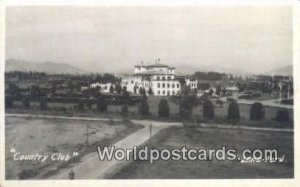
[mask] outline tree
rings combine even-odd
[[[159,108],[158,113],[160,117],[169,117],[170,110],[169,108],[169,104],[167,100],[165,99],[161,99],[159,104]]]
[[[192,110],[194,106],[197,106],[198,102],[195,95],[191,90],[189,86],[183,86],[181,89],[180,99],[179,110],[179,115],[180,115],[182,119],[188,119],[190,118],[192,114]]]
[[[31,87],[30,85],[30,96],[35,97],[40,95],[40,90],[39,86],[32,85]]]
[[[186,83],[185,78],[178,78],[178,82],[179,81],[181,86],[186,86]]]
[[[212,81],[221,80],[224,76],[225,74],[224,73],[212,72],[196,72],[191,76],[194,78],[204,80],[214,80]]]
[[[109,89],[110,93],[114,93],[114,88],[112,84]]]
[[[47,110],[48,106],[48,103],[47,98],[43,98],[40,102],[40,109],[43,110]]]
[[[138,87],[138,86],[135,85],[134,88],[134,92],[136,95]]]
[[[124,96],[128,98],[126,99],[129,99],[130,93],[126,90],[124,90],[123,93]]]
[[[289,111],[286,109],[279,109],[276,114],[276,121],[281,122],[289,122],[290,120],[289,115]]]
[[[140,87],[139,90],[139,94],[143,95],[144,94],[144,90],[143,87]]]
[[[209,91],[209,96],[212,96],[214,92],[212,88],[210,88]]]
[[[9,82],[8,88],[9,92],[12,96],[17,95],[18,95],[19,91],[19,89],[17,85],[13,82]]]
[[[191,117],[192,113],[192,105],[189,98],[188,97],[188,96],[184,98],[181,98],[179,109],[179,113],[182,119],[189,119]]]
[[[145,91],[144,87],[142,93],[144,99],[147,99],[146,89]]]
[[[239,105],[238,104],[235,99],[234,101],[233,99],[232,103],[231,101],[228,107],[228,119],[231,120],[235,121],[240,119]]]
[[[92,97],[90,96],[97,98],[95,97],[99,97],[101,94],[101,86],[98,86],[94,88],[89,88],[83,91],[83,95],[84,94],[89,97]]]
[[[227,92],[225,88],[223,88],[221,92],[222,94],[222,96],[226,96]]]
[[[124,94],[126,91],[127,93],[127,86],[124,86],[122,90]]]
[[[250,111],[250,120],[260,120],[264,119],[265,115],[265,111],[264,107],[261,103],[257,102],[253,104],[252,105]]]
[[[212,100],[205,100],[203,106],[203,117],[209,119],[210,119],[214,118],[215,114],[214,113],[214,107],[212,102],[210,101]]]
[[[5,99],[5,108],[12,108],[13,106],[13,97],[9,96],[6,96]]]
[[[149,107],[148,103],[146,99],[142,98],[139,106],[139,114],[143,116],[148,116],[149,114]]]
[[[139,94],[143,95],[143,98],[146,99],[147,99],[146,90],[142,87],[140,87],[139,90]]]
[[[153,95],[153,91],[151,87],[149,87],[148,92],[149,95]]]
[[[29,109],[30,107],[30,98],[27,96],[26,95],[23,99],[22,104],[23,102],[23,106],[25,109]]]
[[[123,93],[125,104],[129,104],[130,102],[130,93],[127,91],[123,92]]]
[[[191,88],[190,87],[185,85],[186,86],[182,86],[181,89],[181,95],[185,95],[184,96],[192,94],[191,93]]]
[[[103,112],[107,111],[107,104],[104,98],[103,97],[99,97],[97,103],[97,111],[99,112]]]
[[[237,86],[240,92],[241,91],[242,92],[246,90],[247,86],[245,83],[241,83],[239,82],[238,81]]]
[[[220,85],[219,84],[216,88],[216,93],[219,97],[221,93],[221,91],[222,89]]]
[[[102,74],[97,74],[97,77],[95,79],[96,82],[109,83],[109,82],[111,83],[115,83],[120,81],[120,78],[119,78],[112,74],[106,73]]]
[[[115,89],[115,90],[119,95],[122,91],[122,88],[120,84],[116,84]]]

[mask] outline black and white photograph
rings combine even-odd
[[[185,6],[6,6],[5,11],[5,64],[3,85],[4,125],[5,152],[4,175],[5,181],[52,181],[89,180],[146,179],[149,183],[153,179],[295,179],[294,101],[295,89],[293,69],[293,5],[232,5],[227,6],[217,5]]]

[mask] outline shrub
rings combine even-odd
[[[12,108],[13,106],[13,97],[9,96],[6,96],[5,99],[5,108]]]
[[[264,107],[261,103],[257,102],[253,104],[252,105],[250,111],[250,120],[260,120],[264,119],[265,115],[265,111]]]
[[[143,96],[143,99],[147,99],[147,96],[145,88],[141,87],[139,89],[139,94]]]
[[[190,102],[192,101],[190,97],[191,96],[184,96],[186,97],[182,97],[180,101],[179,112],[180,117],[183,119],[188,119],[190,118],[192,114],[192,110],[193,104]]]
[[[57,110],[62,111],[67,111],[68,109],[66,107],[62,106],[60,108],[59,106]]]
[[[43,110],[47,110],[48,106],[48,103],[46,98],[43,98],[40,102],[40,109]]]
[[[23,106],[25,109],[29,109],[30,107],[30,98],[27,96],[26,95],[23,99],[22,104],[23,102]]]
[[[139,114],[143,116],[148,116],[149,114],[149,106],[147,100],[143,98],[140,103],[139,108]]]
[[[228,119],[231,120],[239,120],[240,118],[239,106],[237,102],[235,101],[237,100],[232,100],[234,101],[231,101],[228,107]]]
[[[214,118],[215,114],[214,113],[214,108],[212,102],[210,100],[206,100],[205,102],[204,100],[203,109],[203,117],[209,119],[210,119]]]
[[[139,94],[143,95],[145,91],[143,87],[140,87],[139,90]]]
[[[127,86],[123,86],[123,90],[122,88],[123,93],[126,92],[127,92]]]
[[[26,169],[28,170],[23,170],[19,173],[18,174],[19,179],[26,179],[31,178],[37,175],[38,173],[38,171],[34,169]]]
[[[114,93],[115,90],[113,86],[111,85],[109,89],[110,93]]]
[[[165,99],[161,99],[159,105],[158,113],[160,117],[169,117],[170,110],[169,108],[169,104],[167,100]]]
[[[136,86],[134,86],[134,92],[136,95],[138,87]]]
[[[182,119],[187,119],[191,118],[192,114],[192,110],[194,106],[195,108],[199,103],[199,101],[196,96],[195,92],[192,91],[190,87],[185,85],[186,86],[182,86],[180,95],[179,104],[179,114]],[[184,79],[182,82],[184,83]]]
[[[99,112],[103,112],[107,111],[107,105],[105,99],[103,97],[99,97],[98,101],[97,102],[97,111]]]
[[[151,87],[148,89],[148,93],[149,95],[153,95],[153,91]]]
[[[120,84],[116,84],[115,89],[116,92],[120,94],[122,92],[122,88]]]
[[[127,90],[123,92],[124,99],[125,99],[127,103],[130,98],[130,94]]]
[[[293,105],[293,99],[283,99],[285,100],[281,100],[281,104],[292,105]]]
[[[276,121],[281,122],[288,122],[290,121],[289,117],[289,113],[287,109],[279,109],[276,114]]]

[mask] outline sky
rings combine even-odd
[[[187,7],[174,6],[170,7],[120,7],[104,6],[94,7],[66,6],[22,7],[14,6],[6,8],[6,59],[17,59],[35,62],[49,61],[69,64],[87,71],[96,72],[116,72],[131,68],[142,61],[146,64],[151,63],[156,59],[161,59],[161,63],[175,66],[192,66],[197,68],[202,66],[234,68],[242,72],[260,73],[279,67],[292,64],[292,8],[288,6],[269,6],[209,6]]]

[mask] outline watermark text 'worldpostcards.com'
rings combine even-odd
[[[108,160],[109,161],[113,160],[122,161],[126,160],[127,161],[133,160],[134,161],[149,161],[149,163],[153,163],[156,161],[161,160],[166,161],[170,160],[177,161],[196,161],[194,160],[203,161],[209,161],[214,160],[223,161],[227,160],[230,161],[251,162],[270,162],[277,163],[284,162],[284,156],[279,157],[277,149],[243,149],[240,153],[234,149],[229,149],[224,146],[218,149],[200,149],[188,148],[184,146],[179,149],[162,149],[148,148],[147,146],[138,148],[135,146],[130,149],[125,149],[117,148],[113,146],[98,146],[97,150],[100,161]]]

